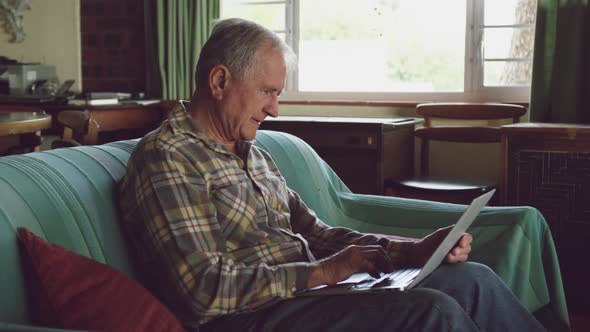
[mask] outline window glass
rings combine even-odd
[[[486,0],[484,7],[484,25],[502,25],[525,24],[535,24],[535,19],[537,0]]]
[[[258,23],[274,31],[285,31],[285,3],[265,3],[265,1],[260,1],[256,4],[252,1],[244,2],[246,1],[226,0],[222,4],[222,18],[226,18],[237,17],[250,20]]]
[[[534,28],[537,0],[486,0],[484,9],[485,23],[482,42],[483,56],[483,86],[529,86],[532,75],[532,61],[534,38]],[[486,61],[490,59],[511,61]]]
[[[484,59],[497,58],[528,58],[532,56],[533,48],[532,46],[534,37],[534,32],[533,28],[486,28],[484,32],[483,43],[483,49]]]
[[[351,1],[344,4],[339,0],[300,1],[299,34],[299,91],[316,91],[405,92],[462,91],[464,79],[465,23],[465,1],[414,0],[366,1]]]
[[[532,69],[532,61],[528,60],[529,61],[488,61],[484,62],[484,78],[485,76],[484,85],[487,86],[525,86],[530,85]]]
[[[476,99],[479,94],[501,99],[501,95],[487,92],[498,87],[514,87],[523,101],[527,101],[532,69],[534,30],[537,0],[377,0],[355,1],[329,0],[293,0],[287,1],[253,0],[222,0],[222,17],[241,17],[255,21],[278,33],[282,39],[290,41],[298,54],[299,65],[286,89],[286,95],[292,92],[301,98],[308,96],[320,96],[319,91],[345,100],[350,96],[378,96],[386,99],[387,93],[421,93],[425,100],[447,95],[456,100],[457,92],[463,92]],[[473,23],[474,30],[466,28]]]

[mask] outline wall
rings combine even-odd
[[[82,88],[80,33],[80,0],[30,0],[31,8],[24,12],[23,24],[26,35],[24,42],[20,43],[10,43],[11,36],[0,27],[0,55],[6,56],[22,62],[36,62],[55,65],[58,78],[62,81],[73,78],[76,82],[72,89],[80,92]],[[9,147],[18,144],[18,136],[0,137],[0,154]]]
[[[82,86],[80,47],[80,5],[79,0],[30,0],[31,9],[25,11],[23,22],[26,35],[24,43],[9,43],[10,36],[0,27],[0,55],[4,55],[22,62],[37,62],[55,65],[58,77],[62,81],[73,78],[76,82],[74,86],[74,90],[81,90]]]
[[[358,117],[390,117],[411,116],[415,116],[414,108],[405,108],[386,106],[351,106],[329,105],[304,105],[280,104],[279,111],[280,115],[325,116]]]

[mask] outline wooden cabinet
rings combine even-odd
[[[410,118],[399,119],[387,118],[353,118],[281,116],[274,119],[268,119],[262,124],[260,129],[274,130],[290,133],[302,139],[312,146],[316,151],[334,170],[352,192],[367,194],[383,194],[383,184],[386,179],[396,179],[413,174],[414,162],[414,138],[413,133],[414,127],[418,120]]]
[[[540,210],[547,220],[556,244],[562,270],[567,298],[571,309],[590,312],[590,302],[587,282],[590,278],[590,263],[586,257],[590,238],[590,126],[557,124],[521,123],[502,127],[503,166],[502,197],[505,205],[525,205],[532,206]]]

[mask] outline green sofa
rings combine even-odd
[[[115,202],[115,184],[124,175],[127,160],[137,141],[131,140],[102,145],[60,149],[37,153],[0,158],[0,331],[59,331],[32,326],[18,249],[16,233],[17,227],[24,226],[50,241],[107,264],[132,277],[138,277],[119,226]],[[410,237],[420,237],[457,220],[465,206],[396,198],[353,194],[307,144],[295,137],[284,133],[259,131],[256,145],[270,152],[290,186],[299,192],[308,205],[327,223],[356,229],[365,232],[392,234]],[[470,230],[475,239],[472,260],[487,264],[500,275],[526,307],[533,312],[549,330],[567,330],[569,325],[561,278],[554,245],[546,222],[536,209],[525,207],[492,207],[484,209]]]

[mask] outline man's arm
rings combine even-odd
[[[341,227],[330,227],[317,218],[313,212],[305,204],[297,193],[289,189],[290,197],[289,205],[291,212],[291,223],[294,231],[302,234],[308,241],[313,252],[321,257],[336,253],[350,245],[364,246],[369,245],[378,245],[384,248],[391,259],[394,268],[411,267],[418,267],[423,266],[453,226],[444,227],[419,240],[415,241],[396,241],[370,234],[365,234]],[[446,255],[445,262],[454,263],[466,261],[471,251],[471,243],[473,239],[470,234],[465,233],[455,247]]]
[[[322,222],[305,204],[297,193],[289,188],[289,206],[291,214],[291,223],[294,232],[301,233],[310,245],[312,252],[319,257],[326,257],[337,253],[351,245],[365,246],[370,245],[374,245],[381,246],[386,252],[395,268],[406,266],[406,260],[408,252],[412,246],[413,241],[393,241],[386,238],[370,234],[365,234],[343,227],[331,227]]]
[[[157,272],[165,275],[172,284],[170,290],[183,306],[190,308],[190,312],[201,317],[218,315],[252,309],[273,299],[291,297],[295,291],[307,288],[309,263],[291,263],[272,266],[265,264],[244,264],[227,252],[225,246],[225,238],[221,232],[215,205],[211,202],[207,184],[199,172],[176,152],[158,148],[146,153],[146,158],[139,174],[141,178],[135,185],[135,197],[146,229],[142,233],[146,235],[142,244],[155,255],[162,270]]]

